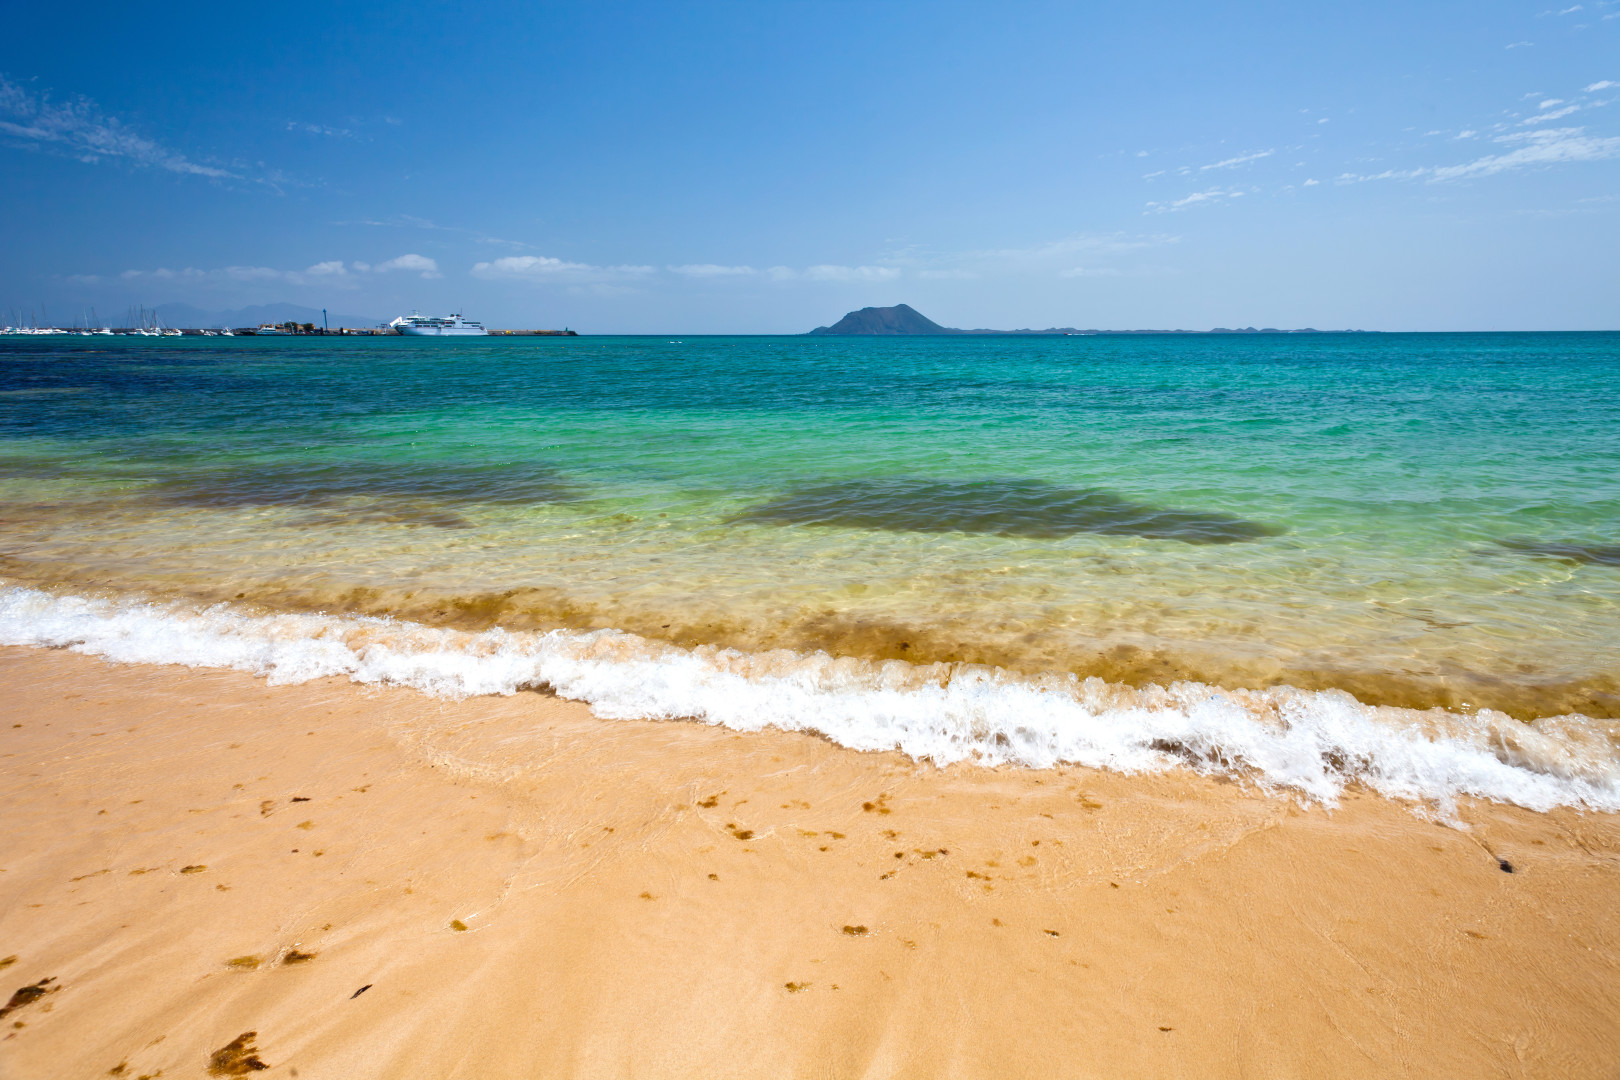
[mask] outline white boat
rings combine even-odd
[[[422,316],[414,311],[410,316],[402,316],[391,321],[388,325],[402,335],[417,336],[482,336],[488,333],[481,323],[464,319],[459,312],[446,316]]]
[[[289,331],[278,325],[264,324],[255,329],[256,336],[289,336]]]

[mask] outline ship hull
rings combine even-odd
[[[399,335],[410,336],[485,336],[486,332],[483,328],[460,327],[415,327],[401,326],[397,328]]]

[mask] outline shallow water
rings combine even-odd
[[[1185,679],[1214,687],[1344,689],[1370,705],[1500,709],[1522,719],[1567,714],[1620,718],[1620,334],[1351,335],[1286,336],[996,339],[588,338],[478,342],[407,339],[53,340],[0,343],[0,576],[74,592],[231,602],[244,611],[314,611],[389,617],[477,632],[614,629],[688,648],[719,646],[931,664],[964,662],[1139,686]]]

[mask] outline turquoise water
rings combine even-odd
[[[0,573],[13,582],[70,591],[232,603],[243,610],[375,614],[474,631],[612,628],[676,645],[814,651],[873,660],[976,662],[1019,672],[1097,675],[1111,683],[1344,689],[1366,703],[1620,718],[1620,334],[1348,335],[1002,338],[561,338],[482,342],[405,339],[46,339],[0,342]]]

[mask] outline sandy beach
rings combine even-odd
[[[1082,769],[936,768],[893,754],[857,753],[808,735],[595,719],[586,706],[533,693],[452,701],[332,679],[279,688],[241,673],[113,665],[62,650],[0,649],[0,686],[8,703],[0,771],[0,957],[9,1001],[0,1043],[0,1077],[280,1075],[310,1078],[415,1077],[1612,1076],[1620,1056],[1620,823],[1608,815],[1464,804],[1461,829],[1355,789],[1334,810],[1187,772],[1133,777]]]

